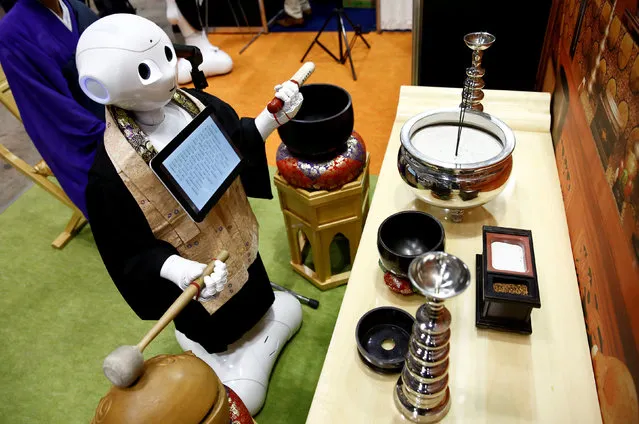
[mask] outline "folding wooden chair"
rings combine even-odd
[[[48,165],[42,160],[33,167],[7,149],[4,145],[0,144],[0,156],[20,172],[71,209],[73,213],[63,232],[51,243],[54,248],[61,249],[87,224],[87,221],[82,213],[72,202],[60,187],[49,179],[54,177]],[[21,121],[21,117],[7,81],[1,67],[0,68],[0,101],[17,119]]]

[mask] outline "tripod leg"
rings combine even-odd
[[[253,37],[239,52],[239,54],[241,54],[255,41],[266,31],[262,30],[254,36]]]
[[[301,58],[301,62],[303,62],[314,45],[316,43],[318,43],[318,40],[320,36],[328,24],[332,16],[329,16],[326,20],[321,29],[320,29],[312,43],[309,46],[302,59]]]
[[[351,67],[353,78],[355,81],[357,80],[353,62],[351,54],[351,51],[347,37],[342,18],[342,13],[338,14],[339,24],[338,24],[341,28],[340,32],[344,42],[345,43],[346,53],[342,63],[345,63],[346,57],[348,58]]]
[[[344,64],[346,59],[345,58],[343,46],[342,33],[345,31],[341,17],[340,11],[336,9],[332,12],[337,16],[337,29],[339,49],[339,53],[340,63]]]
[[[267,22],[266,26],[266,30],[264,29],[263,29],[258,33],[240,50],[239,54],[241,54],[255,41],[262,35],[265,33],[268,33],[268,29],[270,29],[271,25],[277,20],[285,13],[283,9],[282,8],[272,19]]]
[[[355,37],[359,36],[368,48],[370,49],[370,46],[366,39],[362,36],[361,28],[356,27],[345,12],[343,15],[344,17],[353,28],[355,32]]]

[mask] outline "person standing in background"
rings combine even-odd
[[[103,143],[104,123],[104,106],[91,101],[80,88],[75,60],[75,52],[80,35],[92,23],[97,20],[96,14],[83,3],[76,0],[17,0],[0,22],[0,62],[17,105],[26,131],[38,151],[72,202],[87,216],[85,193],[88,177],[88,172],[92,165],[98,143]]]
[[[304,25],[304,16],[311,16],[311,7],[308,0],[284,0],[284,7],[285,17],[277,21],[278,24],[285,27],[300,26]]]

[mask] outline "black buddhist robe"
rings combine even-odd
[[[160,277],[160,269],[168,256],[179,253],[171,244],[155,238],[142,211],[116,171],[102,143],[100,143],[90,172],[86,195],[90,223],[98,249],[108,272],[123,297],[140,318],[146,320],[157,320],[183,291],[172,282]],[[192,300],[175,320],[176,328],[192,340],[198,342],[210,353],[223,351],[257,323],[274,302],[274,296],[266,270],[258,253],[257,259],[248,268],[249,278],[241,290],[211,316],[198,301]],[[248,197],[271,199],[272,195],[264,142],[252,119],[239,117],[229,105],[217,98],[202,92],[190,89],[186,91],[207,106],[213,106],[216,118],[241,152],[247,163],[240,177]]]

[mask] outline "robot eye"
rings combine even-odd
[[[173,58],[173,54],[171,48],[167,46],[165,46],[164,50],[165,52],[165,56],[166,56],[168,63],[169,61],[170,63]]]
[[[148,65],[144,63],[141,63],[138,67],[138,72],[140,76],[143,80],[147,80],[150,76],[151,75],[151,71]]]

